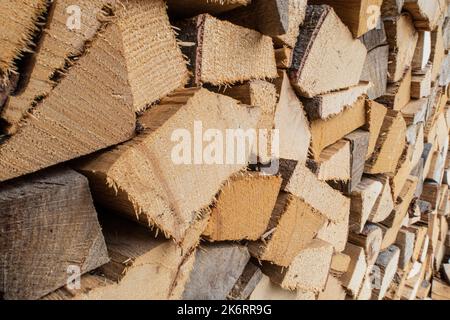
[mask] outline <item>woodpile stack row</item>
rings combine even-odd
[[[345,300],[450,299],[450,259],[449,214],[450,157],[449,148],[450,114],[450,10],[445,0],[129,0],[4,0],[0,1],[0,237],[0,299],[254,299]],[[254,141],[239,148],[239,139]],[[251,140],[247,132],[259,133]]]

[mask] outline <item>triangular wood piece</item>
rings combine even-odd
[[[367,52],[365,46],[358,40],[353,39],[352,35],[348,29],[342,22],[331,7],[324,5],[318,6],[310,5],[307,9],[305,22],[300,30],[300,34],[294,52],[293,63],[289,74],[294,86],[300,95],[311,98],[317,95],[353,86],[359,83]],[[323,51],[324,46],[331,49]],[[329,44],[331,39],[333,45]]]
[[[230,176],[245,168],[250,160],[251,143],[246,143],[241,154],[230,153],[233,159],[226,157],[220,146],[220,137],[213,141],[203,150],[203,132],[212,128],[225,140],[227,130],[236,129],[246,130],[255,128],[259,117],[259,109],[237,104],[236,100],[201,89],[187,89],[174,92],[139,118],[145,130],[133,140],[112,150],[94,156],[79,165],[78,169],[89,177],[93,187],[94,197],[105,206],[116,210],[148,226],[155,225],[178,242],[182,241],[189,226],[203,213],[214,200],[217,193]],[[217,158],[221,153],[223,158]]]

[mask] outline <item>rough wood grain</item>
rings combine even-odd
[[[230,293],[228,294],[227,299],[232,300],[248,300],[262,279],[263,278],[263,274],[261,270],[257,265],[251,261],[247,263],[247,264],[243,272],[239,278],[236,282]]]
[[[366,100],[366,124],[362,127],[370,133],[369,139],[369,143],[367,155],[367,160],[372,155],[375,150],[376,144],[387,112],[387,108],[383,105],[374,101]]]
[[[239,173],[231,178],[222,188],[212,209],[207,227],[203,234],[209,241],[227,241],[256,240],[260,238],[266,230],[268,225],[281,187],[282,179],[275,176],[266,176],[256,173]]]
[[[243,152],[232,159],[218,158],[207,152],[192,153],[191,137],[199,132],[198,122],[201,121],[201,130],[216,129],[226,138],[226,129],[238,128],[244,131],[256,127],[259,116],[258,108],[249,108],[228,97],[212,93],[204,89],[188,89],[175,92],[161,101],[159,105],[152,108],[140,118],[144,131],[132,141],[108,151],[93,156],[78,164],[78,169],[90,179],[94,196],[98,202],[125,215],[149,227],[156,226],[179,242],[183,240],[185,232],[194,221],[206,211],[215,198],[216,194],[229,177],[245,168],[250,160],[251,140],[244,139]]]
[[[432,31],[443,21],[444,15],[447,9],[447,2],[444,0],[429,1],[423,0],[404,0],[404,9],[411,13],[413,17],[415,27],[420,30],[425,30]]]
[[[210,244],[202,246],[196,253],[195,262],[188,281],[185,286],[182,298],[184,300],[225,300],[232,288],[243,272],[249,260],[250,256],[245,246],[223,243],[225,244]]]
[[[343,138],[346,135],[366,124],[366,118],[365,97],[359,97],[355,103],[350,107],[346,109],[341,113],[333,117],[326,120],[319,119],[311,122],[311,128],[312,140],[311,151],[315,160],[319,159],[321,152],[328,146]]]
[[[389,110],[386,116],[380,131],[380,135],[377,141],[374,152],[371,157],[366,163],[365,172],[371,174],[396,172],[395,170],[403,152],[406,141],[405,134],[406,136],[406,124],[399,112]]]
[[[192,73],[191,85],[198,86],[205,83],[215,85],[232,84],[247,80],[273,78],[277,77],[275,54],[271,38],[256,31],[235,25],[227,21],[220,20],[208,14],[202,14],[193,18],[179,22],[177,26],[180,30],[178,38],[184,45],[181,50],[190,60],[189,68]]]
[[[253,256],[260,260],[269,261],[283,267],[288,267],[292,262],[299,252],[308,247],[311,242],[316,236],[321,228],[326,224],[327,220],[315,209],[297,197],[287,193],[281,193],[278,199],[270,221],[267,227],[266,233],[262,236],[260,241],[253,242],[249,244],[249,250]]]
[[[310,5],[307,9],[305,22],[300,30],[300,34],[294,52],[293,63],[289,73],[291,79],[298,92],[302,96],[311,97],[332,91],[349,87],[358,84],[362,71],[367,52],[364,46],[359,40],[354,40],[350,32],[342,22],[331,7],[325,5],[319,6]],[[323,50],[324,47],[332,48],[332,50]],[[330,38],[335,44],[330,45]]]
[[[241,7],[226,14],[221,16],[222,19],[225,19],[237,25],[256,30],[266,35],[273,37],[284,35],[289,31],[289,0],[253,0],[249,5]]]
[[[375,281],[375,285],[373,291],[373,299],[380,300],[384,298],[389,287],[395,276],[398,264],[400,252],[399,248],[393,245],[380,253],[377,259],[375,264],[376,268],[373,269],[373,273]]]
[[[356,246],[350,243],[348,243],[344,252],[351,257],[350,265],[348,270],[341,278],[343,285],[351,296],[356,297],[358,294],[362,285],[365,276],[367,272],[367,265],[364,250],[362,247]]]
[[[130,139],[134,135],[135,123],[135,116],[132,108],[131,91],[128,80],[128,72],[124,58],[124,50],[122,42],[117,39],[120,35],[116,25],[111,24],[104,32],[101,37],[97,37],[93,42],[89,52],[74,65],[71,70],[33,112],[31,116],[24,120],[16,134],[0,144],[0,182],[84,155]],[[103,81],[97,81],[101,73]]]
[[[389,216],[394,208],[394,202],[391,190],[389,178],[385,175],[379,175],[372,177],[376,180],[382,183],[383,187],[380,195],[375,203],[368,219],[369,221],[374,223],[383,221]]]
[[[16,180],[10,183],[2,183],[0,194],[0,205],[2,209],[0,216],[0,226],[3,231],[0,240],[0,246],[2,250],[2,257],[0,261],[0,291],[4,299],[38,299],[62,286],[66,285],[70,270],[79,270],[81,274],[94,270],[109,261],[104,239],[97,218],[97,214],[93,205],[87,180],[76,172],[68,169],[53,169],[29,177],[25,180]]]
[[[121,47],[123,57],[115,57],[115,59],[125,59],[119,63],[126,67],[127,73],[124,77],[128,79],[131,92],[131,97],[122,98],[130,102],[134,111],[140,111],[174,90],[184,86],[188,79],[186,63],[178,46],[166,12],[165,2],[161,0],[149,2],[135,0],[127,1],[126,5],[122,6],[108,0],[83,0],[79,1],[71,0],[64,0],[55,2],[50,21],[37,49],[28,79],[24,80],[20,92],[12,97],[2,112],[1,116],[9,125],[8,131],[13,133],[18,129],[20,121],[41,100],[49,95],[59,83],[59,78],[72,71],[71,65],[84,56],[89,49],[90,43],[99,36],[98,31],[103,29],[110,21],[117,27],[114,42],[118,42],[115,47]],[[75,4],[81,11],[83,17],[80,29],[73,31],[66,26],[68,16],[66,10]],[[118,63],[103,53],[103,58],[110,63]],[[112,68],[107,63],[102,69]],[[116,92],[119,98],[122,92]],[[91,84],[82,82],[83,86]],[[100,74],[104,70],[96,70]],[[65,101],[57,101],[63,105]],[[82,98],[88,99],[87,95]]]
[[[401,15],[383,18],[390,50],[389,57],[388,78],[390,82],[396,82],[400,81],[406,71],[411,65],[415,50],[418,38],[418,34],[413,24],[412,18],[407,14],[401,14]]]
[[[381,193],[383,189],[383,184],[379,181],[369,178],[363,178],[356,188],[351,194],[350,223],[350,230],[356,233],[362,232],[371,214],[376,203],[379,198]]]
[[[364,248],[365,255],[368,268],[371,268],[375,263],[380,252],[382,240],[382,231],[379,227],[374,224],[369,223],[364,226],[363,230],[359,233],[354,233],[352,231],[349,235],[349,242],[360,247]]]
[[[181,299],[186,283],[189,279],[195,260],[195,249],[198,244],[200,235],[205,225],[204,221],[199,222],[190,232],[191,234],[180,247],[172,241],[131,221],[126,220],[108,212],[108,214],[103,214],[101,220],[107,246],[111,261],[93,273],[85,275],[81,278],[81,286],[79,290],[65,287],[45,297],[46,300],[152,300]]]
[[[289,192],[303,200],[312,207],[319,211],[323,215],[330,220],[334,222],[338,222],[348,216],[350,211],[350,200],[339,192],[330,187],[327,183],[318,180],[314,174],[307,168],[301,165],[297,165],[285,189],[286,192]]]
[[[341,190],[344,194],[349,195],[356,189],[362,178],[364,170],[365,161],[367,157],[369,143],[370,133],[366,131],[362,130],[356,130],[351,133],[345,136],[344,139],[350,142],[350,157],[351,163],[350,167],[351,169],[350,178],[347,182],[342,182],[332,183],[332,186],[337,187],[337,189]]]
[[[307,167],[322,181],[348,181],[351,176],[351,165],[350,142],[347,140],[342,139],[326,148],[322,152],[318,161],[310,159],[307,160]]]
[[[306,116],[303,104],[300,101],[291,85],[287,74],[283,71],[275,82],[279,98],[275,113],[275,129],[279,130],[279,159],[294,160],[301,164],[306,162],[311,141],[311,132],[309,126],[309,122]]]
[[[302,98],[301,100],[303,103],[309,119],[314,120],[320,119],[327,120],[327,119],[337,115],[357,102],[358,98],[367,93],[371,86],[368,82],[362,82],[359,84],[343,90],[327,93],[311,98]]]
[[[411,96],[411,85],[412,77],[411,68],[409,68],[404,74],[402,78],[398,82],[390,83],[387,87],[386,93],[382,96],[377,99],[377,103],[378,102],[393,110],[401,110],[407,105],[410,100]]]

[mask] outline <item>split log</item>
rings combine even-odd
[[[390,109],[395,110],[401,110],[407,105],[410,100],[411,94],[411,84],[412,78],[411,67],[410,69],[406,70],[401,80],[397,82],[389,84],[387,87],[386,94],[377,99],[377,102],[381,103]]]
[[[305,114],[304,108],[291,85],[286,72],[282,72],[276,82],[277,92],[279,96],[279,100],[276,107],[274,128],[279,130],[279,158],[282,159],[294,160],[301,164],[306,162],[311,141],[311,134],[308,120]]]
[[[417,294],[421,284],[424,279],[424,277],[426,270],[426,264],[418,264],[418,271],[416,275],[407,279],[404,286],[401,291],[401,299],[406,300],[416,300]]]
[[[328,219],[334,222],[338,222],[348,216],[350,211],[350,200],[339,192],[330,187],[327,183],[318,180],[310,170],[301,165],[297,165],[285,189],[286,192],[289,192],[303,200],[318,211]]]
[[[425,178],[428,174],[430,169],[432,158],[432,151],[433,145],[430,143],[425,143],[424,146],[424,150],[422,154],[423,166],[423,175]]]
[[[225,300],[232,288],[243,272],[250,258],[250,256],[246,247],[239,245],[222,243],[224,244],[208,244],[196,251],[195,262],[189,277],[189,281],[185,285],[182,297],[183,300]]]
[[[3,21],[0,31],[1,36],[0,59],[0,74],[3,75],[19,71],[15,63],[17,58],[22,57],[25,52],[32,49],[34,33],[39,30],[38,23],[42,23],[40,18],[45,14],[48,9],[46,0],[18,1],[9,0],[3,1],[0,5],[0,20]]]
[[[335,252],[342,252],[345,248],[349,233],[349,217],[348,214],[345,218],[337,222],[328,222],[318,231],[317,238],[318,239],[325,241],[329,243],[333,246]]]
[[[354,38],[358,38],[376,27],[381,14],[381,7],[382,1],[378,0],[350,0],[352,1],[344,0],[314,0],[309,2],[309,4],[324,4],[332,6],[340,18],[348,27],[353,34]]]
[[[349,269],[341,278],[343,285],[351,296],[356,297],[358,294],[362,285],[365,276],[367,272],[367,265],[365,256],[364,249],[358,246],[348,243],[344,253],[350,256],[351,258]]]
[[[244,139],[241,151],[237,156],[227,157],[217,151],[217,139],[226,137],[225,130],[240,128],[244,133],[255,127],[259,115],[258,108],[249,108],[228,97],[212,93],[204,89],[186,89],[173,93],[147,112],[140,119],[144,131],[133,140],[126,144],[87,159],[77,165],[78,169],[90,179],[94,196],[101,205],[117,211],[147,226],[156,226],[179,242],[183,240],[185,232],[195,219],[205,212],[214,199],[216,194],[229,177],[247,166],[252,148],[251,136]],[[210,128],[214,128],[220,137],[210,140],[209,148],[202,150],[203,143],[201,134]],[[235,136],[231,136],[230,139],[233,152],[236,145]],[[194,143],[197,147],[192,148],[192,136]],[[191,156],[194,148],[195,154]]]
[[[368,268],[371,268],[375,263],[380,252],[383,234],[381,228],[373,224],[368,223],[364,227],[361,233],[355,233],[351,232],[349,235],[349,242],[353,244],[363,248],[365,253],[366,260]]]
[[[232,300],[247,300],[251,296],[255,289],[258,285],[263,277],[262,270],[251,261],[247,263],[247,264],[243,272],[237,281],[229,294],[228,293],[227,299]]]
[[[380,130],[380,136],[377,141],[375,151],[366,163],[365,170],[366,173],[374,174],[381,173],[394,173],[398,163],[403,152],[406,141],[405,137],[406,131],[406,124],[399,112],[388,110],[386,117]]]
[[[414,247],[411,259],[412,262],[415,262],[419,260],[422,249],[424,247],[425,239],[427,235],[427,229],[425,226],[421,226],[417,225],[418,226],[414,226],[406,228],[406,230],[413,233],[415,241],[414,242]]]
[[[350,166],[351,170],[350,175],[350,180],[343,182],[338,181],[336,182],[331,182],[331,185],[345,194],[350,195],[355,189],[356,191],[358,185],[361,181],[364,170],[365,161],[367,157],[369,142],[370,133],[366,131],[362,130],[355,130],[355,131],[345,136],[344,139],[350,142]]]
[[[383,221],[389,216],[394,208],[394,202],[391,190],[389,178],[384,175],[380,175],[372,177],[376,180],[382,183],[383,187],[380,195],[376,201],[370,214],[368,221],[375,223]]]
[[[70,71],[43,101],[33,110],[32,115],[23,121],[19,130],[16,134],[0,144],[0,181],[11,179],[65,161],[94,152],[103,148],[128,140],[134,135],[135,117],[130,99],[132,94],[127,77],[128,72],[121,40],[116,39],[121,35],[116,24],[112,24],[107,27],[102,35],[96,38],[88,52],[76,64],[71,67]],[[110,56],[114,56],[116,60],[105,68],[105,61],[111,61]],[[98,77],[100,73],[103,80],[99,82]],[[67,100],[67,95],[73,98]]]
[[[267,36],[274,37],[287,34],[289,27],[289,1],[283,0],[253,0],[249,5],[241,7],[221,16],[222,19],[226,19],[234,24],[247,28],[256,30]],[[306,8],[306,2],[304,6]]]
[[[430,60],[432,64],[432,81],[434,82],[437,78],[441,69],[442,64],[444,60],[445,56],[444,39],[443,40],[442,28],[437,28],[437,30],[431,33],[431,44],[432,42],[431,56]]]
[[[413,149],[412,151],[413,146],[411,144],[406,147],[398,163],[397,168],[394,173],[386,175],[390,178],[390,183],[393,196],[393,199],[397,199],[401,192],[413,168],[412,163],[412,155]]]
[[[25,299],[38,299],[65,285],[73,272],[77,272],[81,275],[97,268],[109,261],[104,240],[89,190],[88,181],[81,175],[69,169],[54,169],[28,177],[26,180],[16,180],[10,183],[3,183],[0,195],[0,205],[2,209],[0,216],[0,227],[3,231],[0,243],[2,250],[2,259],[0,265],[0,291],[6,300]]]
[[[418,39],[418,34],[413,24],[412,19],[408,14],[402,14],[402,15],[383,18],[390,49],[388,73],[388,78],[390,82],[399,82],[407,69],[410,68]]]
[[[80,290],[65,287],[45,297],[46,300],[152,300],[181,299],[186,283],[189,279],[195,260],[195,248],[198,244],[201,231],[205,223],[201,221],[192,229],[190,239],[180,246],[162,236],[148,230],[131,221],[120,218],[113,214],[102,215],[102,227],[111,261],[93,273],[85,275],[81,278],[81,286]]]
[[[170,13],[179,18],[186,17],[192,17],[199,14],[204,13],[208,13],[216,15],[235,9],[241,6],[245,6],[250,4],[252,0],[167,0],[168,7]]]
[[[384,0],[382,4],[381,10],[382,12],[382,16],[395,16],[401,13],[403,6],[405,0]]]
[[[404,9],[411,13],[414,19],[414,24],[417,29],[421,30],[425,30],[432,31],[443,21],[444,15],[447,9],[447,4],[445,0],[428,1],[424,0],[405,0],[404,5]]]
[[[417,299],[421,300],[425,300],[430,296],[431,288],[431,282],[428,280],[423,280],[419,287],[417,294]]]
[[[433,300],[450,300],[450,286],[449,286],[440,280],[436,278],[434,278],[432,284],[432,292],[431,296]]]
[[[431,204],[431,208],[434,210],[437,209],[439,200],[440,190],[440,186],[438,183],[434,182],[425,182],[424,185],[423,192],[420,198],[420,199],[425,201]]]
[[[428,65],[431,54],[431,36],[430,32],[426,31],[419,31],[418,35],[418,40],[415,52],[413,57],[412,64],[412,69],[414,73],[423,70]]]
[[[378,257],[374,268],[372,274],[374,278],[373,299],[378,300],[382,300],[386,294],[389,286],[393,280],[396,273],[397,268],[400,254],[400,249],[393,245],[380,253]]]
[[[252,255],[260,260],[269,261],[283,267],[288,267],[299,252],[308,247],[319,231],[327,221],[318,211],[299,198],[287,193],[281,193],[278,199],[270,221],[268,225],[266,234],[262,236],[261,241],[253,242],[249,244],[249,249]]]
[[[425,98],[421,99],[411,100],[401,111],[402,114],[407,126],[408,126],[420,123],[425,121],[425,116],[427,111],[428,105],[428,98]]]
[[[342,138],[346,135],[363,126],[366,124],[366,119],[365,98],[360,96],[352,106],[335,116],[326,120],[319,119],[311,122],[311,126],[312,142],[311,151],[315,160],[319,159],[321,153],[326,147],[331,145]]]
[[[289,4],[289,13],[288,17],[289,21],[289,26],[288,30],[286,34],[277,36],[273,38],[274,44],[278,49],[283,46],[287,46],[290,48],[294,48],[296,44],[300,30],[300,27],[303,23],[305,19],[306,14],[307,0],[287,0]]]
[[[357,102],[358,98],[367,93],[371,86],[368,82],[361,82],[360,84],[343,90],[327,93],[311,98],[303,98],[301,99],[305,107],[309,119],[314,120],[321,119],[326,120],[337,115]]]
[[[348,181],[351,177],[351,170],[350,163],[351,165],[350,141],[342,139],[326,148],[321,153],[318,162],[311,159],[307,159],[307,166],[317,177],[320,181]]]
[[[207,227],[203,234],[209,241],[227,241],[256,240],[260,238],[266,230],[270,220],[281,186],[282,179],[274,176],[267,176],[256,173],[250,173],[246,174],[238,174],[232,177],[221,190],[212,209]]]
[[[419,181],[416,189],[415,196],[416,198],[420,198],[421,193],[422,195],[424,181],[423,170],[423,159],[421,158],[415,168],[412,170],[411,175],[417,177]]]
[[[381,193],[383,189],[383,184],[379,181],[369,178],[363,178],[361,182],[357,187],[351,194],[350,221],[350,230],[353,232],[358,233],[362,232],[366,224]]]
[[[447,53],[443,59],[443,63],[442,61],[439,77],[439,85],[444,87],[448,86],[449,83],[450,85],[450,54]]]
[[[269,277],[263,274],[262,278],[250,296],[248,300],[297,300],[297,292],[283,289],[277,284],[271,281]]]
[[[39,97],[46,97],[57,84],[56,76],[60,76],[67,67],[67,62],[74,59],[68,57],[82,56],[88,41],[92,41],[99,29],[104,24],[100,21],[106,19],[109,14],[102,8],[106,5],[106,1],[81,1],[76,3],[72,0],[63,0],[47,6],[44,16],[48,16],[46,21],[35,22],[46,27],[44,33],[40,26],[35,28],[34,39],[28,41],[35,44],[22,57],[20,62],[20,79],[16,92],[9,100],[0,116],[7,125],[6,131],[11,134],[17,131],[18,123],[35,104]],[[74,4],[78,5],[81,11],[85,13],[85,22],[82,26],[83,30],[60,26],[66,25],[67,19],[66,9]],[[115,9],[110,5],[111,10]]]
[[[401,229],[398,233],[395,244],[400,250],[399,264],[398,268],[405,269],[407,265],[412,259],[414,251],[415,239],[415,234],[407,230]]]
[[[262,269],[264,273],[270,277],[272,281],[280,285],[282,288],[290,290],[304,290],[318,293],[324,289],[326,284],[330,268],[333,251],[333,247],[329,244],[321,240],[314,240],[307,249],[302,250],[297,256],[288,268],[284,268],[277,266],[268,264],[264,264]]]
[[[407,214],[408,209],[410,204],[413,199],[415,190],[417,183],[417,178],[410,176],[404,186],[395,206],[394,210],[392,212],[389,217],[382,222],[383,228],[383,236],[382,251],[394,243],[398,233],[402,225],[404,219]]]
[[[260,108],[261,114],[257,124],[258,134],[257,138],[258,142],[255,147],[253,152],[258,156],[258,161],[261,163],[266,163],[271,161],[273,151],[272,146],[274,138],[272,131],[275,121],[275,113],[277,102],[277,91],[274,84],[260,80],[252,80],[241,85],[237,85],[230,87],[226,87],[222,88],[218,87],[212,87],[213,91],[229,96],[239,101],[244,104]]]
[[[278,70],[279,69],[287,69],[291,66],[292,62],[292,56],[293,52],[292,49],[286,46],[282,46],[284,47],[275,50],[275,56]]]
[[[178,36],[179,40],[185,45],[181,48],[190,61],[190,70],[192,74],[191,85],[196,86],[207,83],[217,86],[234,83],[246,80],[272,78],[277,77],[275,54],[271,38],[263,35],[256,31],[241,27],[226,21],[219,20],[208,14],[202,14],[194,18],[178,22],[177,27],[181,30]],[[239,57],[240,63],[235,64],[234,57]]]
[[[353,86],[358,84],[362,71],[367,52],[364,46],[359,40],[354,40],[350,32],[335,13],[331,7],[323,5],[321,6],[308,6],[305,21],[301,29],[296,46],[294,50],[293,62],[290,72],[290,77],[299,94],[306,97],[311,97],[328,92]],[[332,48],[332,50],[322,51],[324,47]],[[331,38],[333,42],[332,46],[329,42]]]
[[[376,47],[369,51],[368,52],[363,69],[360,80],[363,81],[368,81],[373,84],[369,89],[367,93],[369,99],[376,99],[382,96],[386,93],[388,73],[389,47],[387,43]]]
[[[432,65],[428,64],[423,71],[414,73],[411,79],[411,97],[418,99],[430,96],[431,92],[432,69]]]
[[[447,51],[448,50],[450,49],[450,17],[446,17],[442,27],[443,29],[444,47]]]
[[[356,300],[365,301],[370,300],[372,295],[373,288],[372,287],[372,280],[370,276],[366,275],[363,281],[363,283],[359,293],[358,292],[358,297],[357,295]]]
[[[92,84],[92,78],[104,73],[103,69],[112,68],[110,64],[120,65],[128,71],[124,72],[118,67],[114,77],[129,82],[131,93],[114,91],[115,99],[125,101],[131,104],[134,111],[140,111],[174,90],[184,86],[188,79],[186,63],[178,46],[166,12],[165,2],[161,0],[150,2],[136,0],[128,1],[124,7],[117,5],[107,6],[107,0],[83,1],[63,0],[55,3],[52,9],[52,16],[38,47],[32,68],[23,89],[11,98],[0,116],[9,124],[8,133],[14,133],[19,128],[18,124],[30,109],[34,108],[41,98],[53,94],[55,86],[60,86],[58,77],[63,78],[69,73],[75,72],[74,67],[66,65],[76,63],[77,58],[84,59],[89,53],[89,43],[93,41],[98,42],[98,38],[102,36],[97,33],[111,20],[116,25],[112,41],[118,43],[114,45],[109,44],[111,50],[120,62],[111,60],[104,52],[96,53],[102,55],[102,60],[108,61],[107,66],[103,65],[90,74],[86,81],[80,81],[83,86],[77,94],[92,103],[93,98],[83,93],[84,87]],[[82,29],[75,30],[65,27],[67,19],[66,8],[76,4],[83,13]],[[57,104],[66,104],[60,96]],[[92,69],[93,61],[90,60],[88,69]],[[109,78],[105,75],[102,82]],[[110,16],[115,14],[116,18]]]
[[[351,257],[345,254],[341,253],[334,253],[333,256],[331,264],[331,270],[330,272],[335,276],[340,278],[343,274],[347,272],[349,268],[351,260]]]
[[[366,123],[362,128],[370,132],[369,140],[369,144],[368,148],[367,157],[368,159],[372,155],[375,150],[376,143],[380,134],[381,129],[387,112],[387,108],[383,105],[371,100],[366,100]]]

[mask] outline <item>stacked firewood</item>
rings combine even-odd
[[[219,299],[242,300],[253,299],[344,300],[450,299],[450,267],[449,204],[450,166],[449,141],[450,123],[450,6],[443,0],[57,0],[4,0],[0,1],[0,253],[0,299]]]

